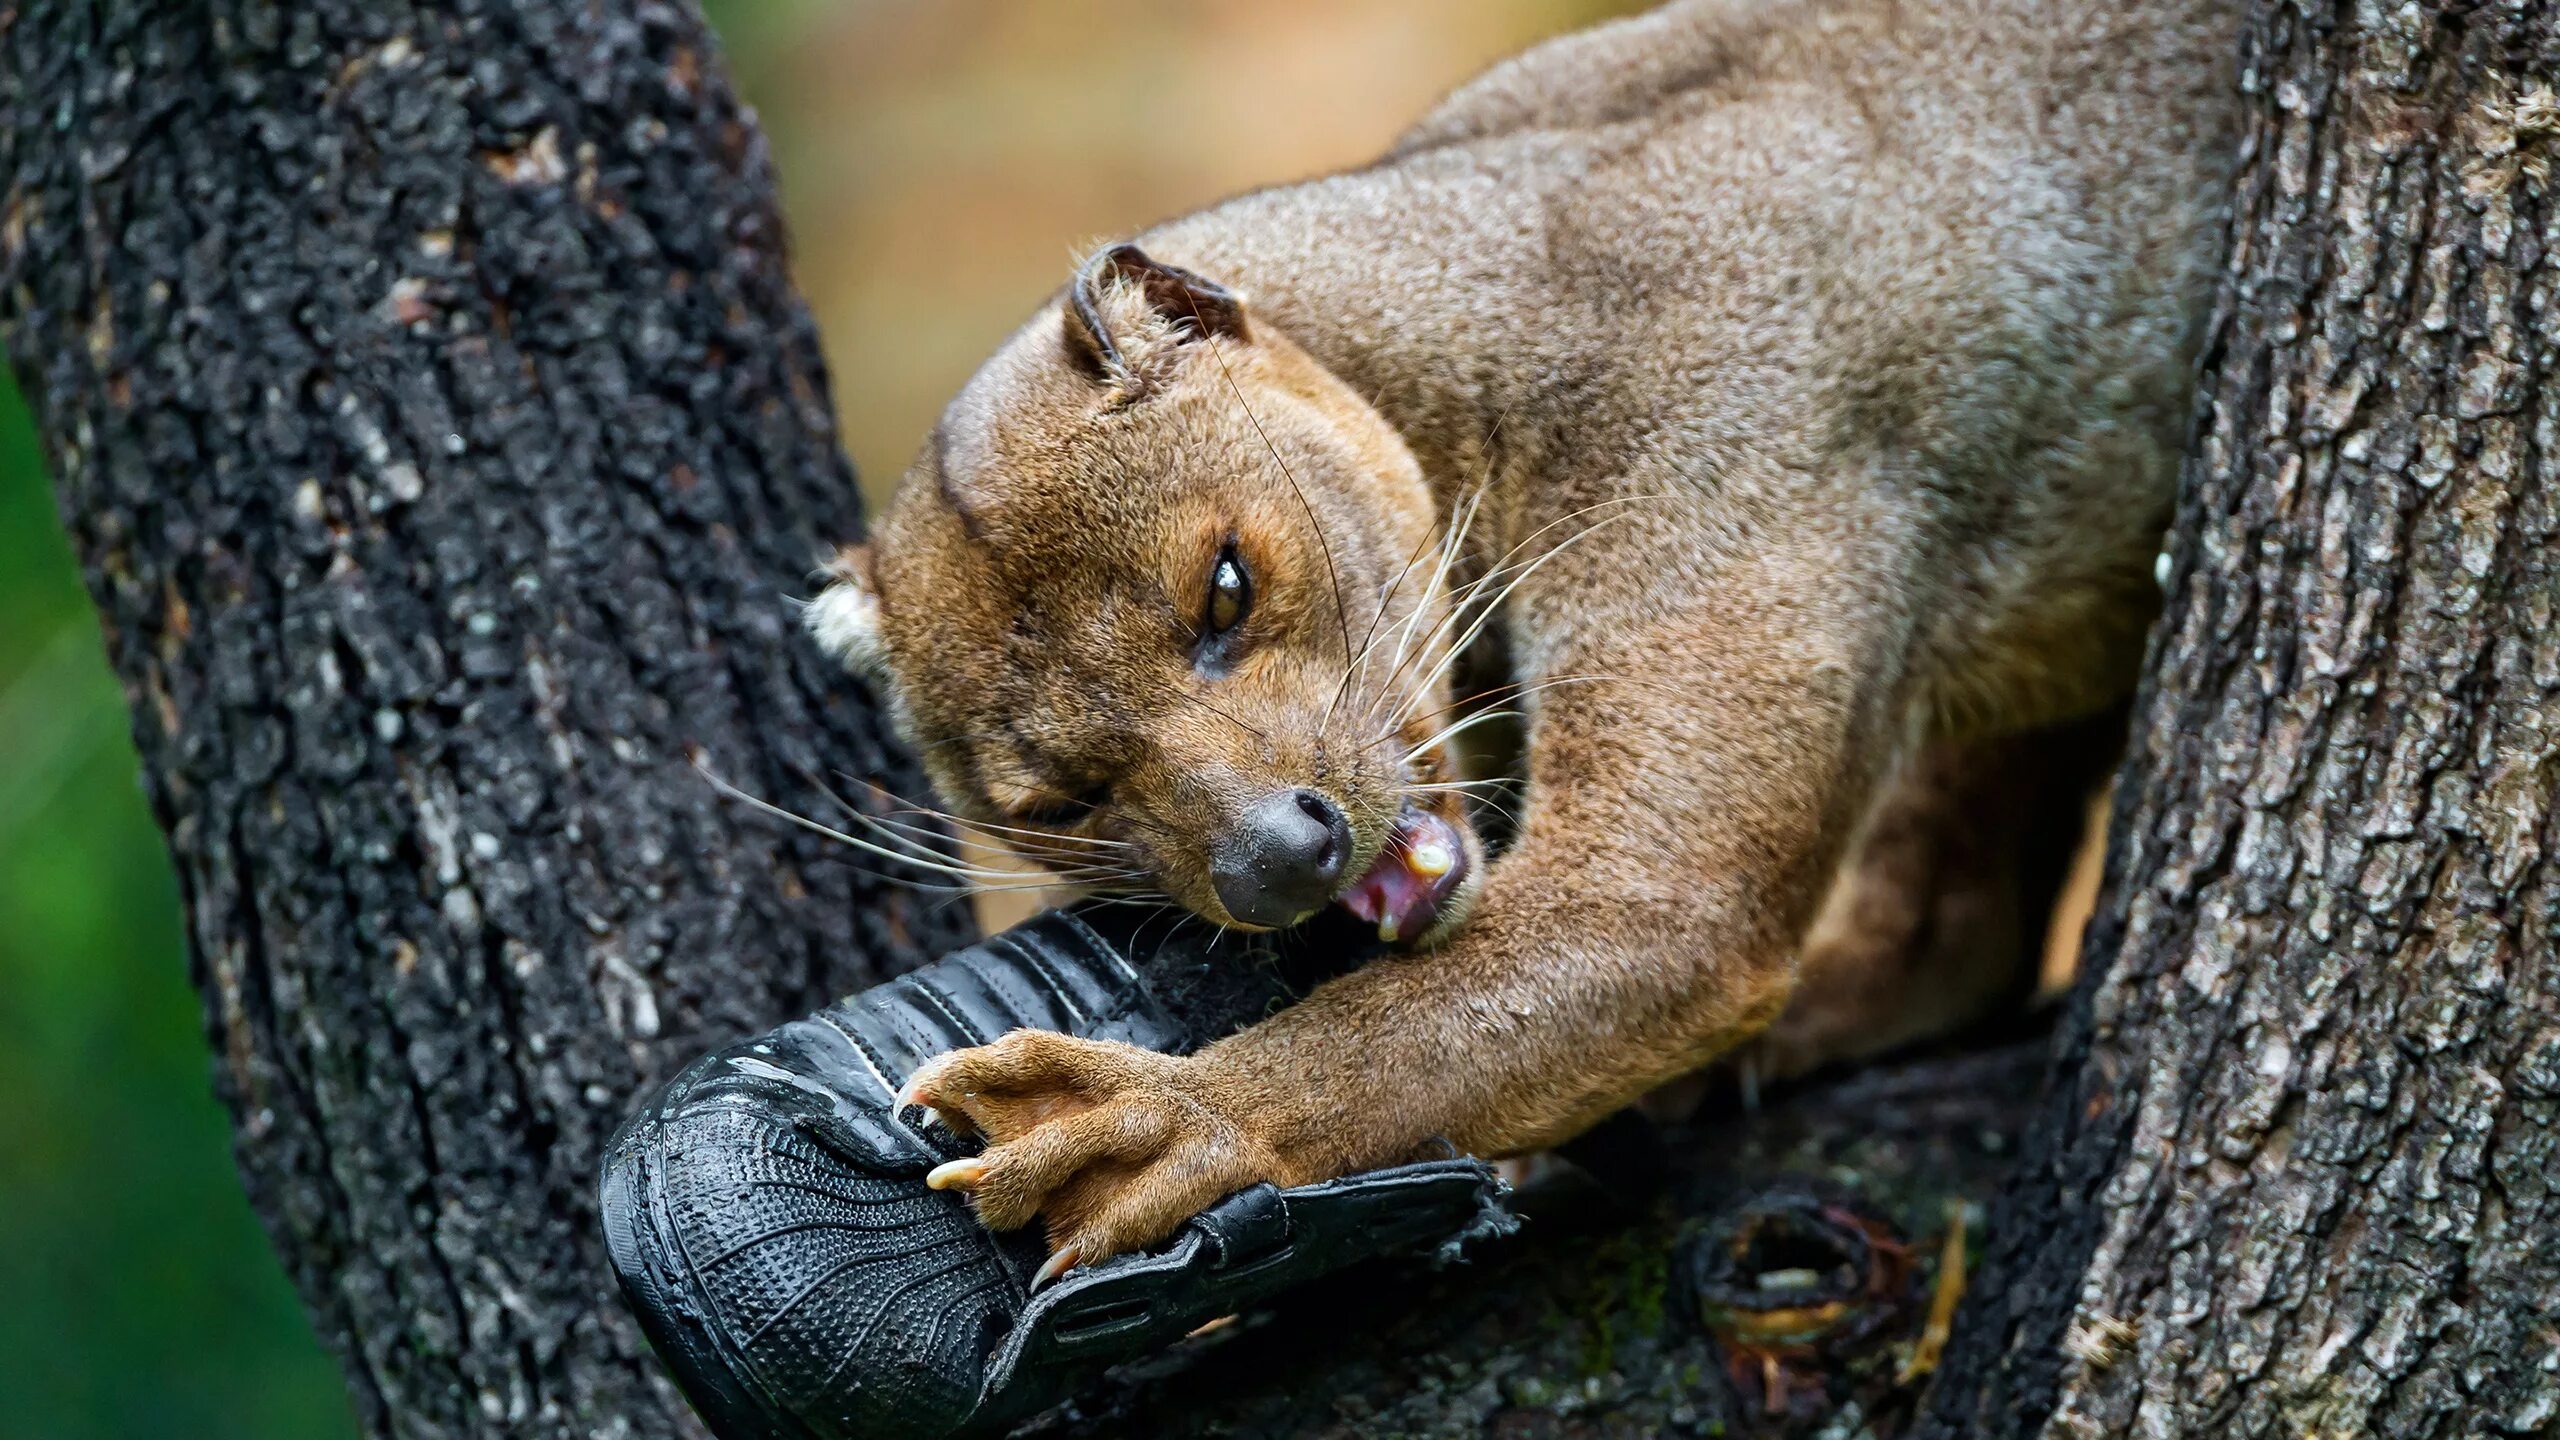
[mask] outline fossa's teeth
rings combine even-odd
[[[1397,942],[1399,926],[1396,920],[1392,917],[1381,919],[1378,925],[1378,934],[1381,942],[1392,943]]]
[[[1431,839],[1417,844],[1408,852],[1407,861],[1409,868],[1415,873],[1429,879],[1437,879],[1449,873],[1456,863],[1455,853],[1442,841]]]

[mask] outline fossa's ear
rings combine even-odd
[[[1123,242],[1103,248],[1080,266],[1071,284],[1063,311],[1065,338],[1070,352],[1092,373],[1127,387],[1142,383],[1147,356],[1138,352],[1207,339],[1246,340],[1249,332],[1242,299],[1226,287],[1197,273],[1153,259],[1132,243]],[[1116,316],[1110,293],[1114,288],[1133,292],[1143,301],[1142,334],[1132,335],[1126,316]]]
[[[843,547],[820,571],[826,582],[816,598],[805,605],[803,621],[821,648],[854,672],[876,680],[883,676],[883,653],[880,632],[880,610],[875,584],[872,551],[867,543]]]

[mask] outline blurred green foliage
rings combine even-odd
[[[354,1433],[339,1372],[317,1342],[250,1212],[233,1168],[225,1117],[213,1097],[198,1004],[188,982],[175,889],[164,846],[140,793],[123,698],[106,665],[100,631],[57,518],[28,417],[13,386],[0,375],[0,1297],[0,1433],[37,1440],[143,1437],[292,1440]]]

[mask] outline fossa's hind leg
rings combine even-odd
[[[1963,1030],[2019,1006],[2035,990],[2050,912],[2078,844],[2090,795],[2111,764],[2121,742],[2121,719],[2113,715],[2043,731],[1925,747],[1883,795],[1806,936],[1797,990],[1784,1014],[1737,1058],[1762,1078],[1782,1078]]]

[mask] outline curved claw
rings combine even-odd
[[[1035,1274],[1030,1286],[1035,1292],[1079,1263],[1080,1252],[1077,1246],[1070,1244],[1051,1254]]]
[[[988,1169],[987,1163],[979,1157],[969,1157],[944,1163],[933,1168],[924,1178],[928,1188],[935,1190],[958,1189],[964,1191],[974,1190],[984,1179]]]

